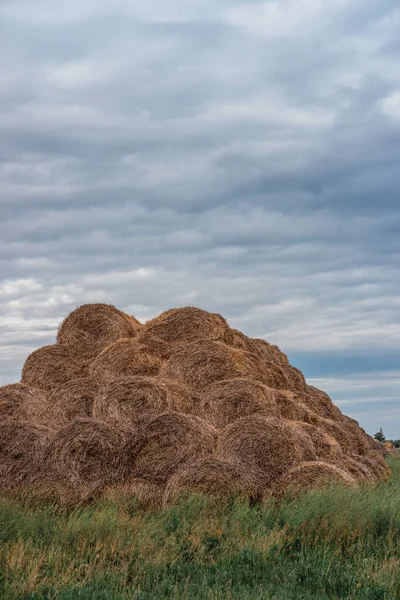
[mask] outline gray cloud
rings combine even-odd
[[[7,0],[0,5],[4,34],[0,43],[3,60],[0,70],[0,157],[2,244],[0,248],[1,382],[16,379],[27,352],[54,339],[57,322],[77,304],[88,301],[109,301],[145,320],[169,306],[193,304],[224,313],[235,326],[280,344],[299,365],[371,431],[387,421],[387,434],[399,437],[399,414],[394,402],[399,384],[392,357],[400,348],[399,301],[399,213],[400,99],[398,5],[394,0],[372,1],[247,2],[228,0],[218,3],[176,0],[170,3],[97,0],[60,2]],[[343,356],[355,365],[353,373],[346,373]],[[362,371],[378,373],[366,378]]]

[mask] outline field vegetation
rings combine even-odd
[[[392,600],[400,599],[400,459],[388,458],[393,474],[390,480],[375,487],[347,488],[335,487],[306,493],[296,498],[286,497],[283,501],[267,500],[260,505],[251,506],[236,499],[221,501],[205,496],[190,496],[167,508],[146,511],[135,498],[123,496],[105,499],[78,507],[62,506],[30,496],[2,498],[0,504],[0,599],[5,600],[80,600],[220,599],[329,600],[335,599]]]

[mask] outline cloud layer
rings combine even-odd
[[[0,308],[0,382],[18,379],[25,356],[36,346],[53,341],[58,320],[78,304],[88,301],[108,301],[144,320],[171,306],[192,304],[223,313],[236,328],[279,344],[313,381],[317,379],[339,404],[373,434],[382,425],[387,435],[400,437],[400,412],[396,401],[400,371],[394,359],[400,349],[399,278],[400,37],[400,10],[395,0],[324,0],[184,2],[109,0],[60,2],[5,0],[0,5],[2,23],[0,82],[0,165],[2,226]]]

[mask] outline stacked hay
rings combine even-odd
[[[143,506],[159,506],[189,492],[198,492],[220,496],[233,494],[253,498],[269,494],[282,495],[288,488],[295,492],[327,485],[348,485],[374,483],[385,480],[390,474],[379,445],[353,420],[343,415],[326,393],[307,384],[302,374],[278,348],[261,339],[253,339],[230,327],[222,316],[191,307],[169,310],[143,325],[133,317],[105,304],[89,304],[77,308],[60,325],[56,344],[37,349],[28,357],[23,368],[21,382],[0,388],[0,485],[2,492],[20,486],[56,490],[57,494],[80,501],[96,495],[137,497]]]

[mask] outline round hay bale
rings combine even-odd
[[[363,462],[357,457],[352,458],[346,455],[342,455],[337,463],[336,463],[339,468],[343,468],[350,473],[350,475],[354,478],[356,482],[360,483],[371,483],[377,480],[374,474],[369,465]]]
[[[161,339],[151,334],[152,333],[143,326],[139,332],[137,337],[137,341],[148,353],[153,355],[163,360],[167,359],[171,355],[172,345]]]
[[[39,479],[40,475],[40,468],[44,452],[49,436],[49,432],[47,428],[36,425],[26,421],[19,421],[12,419],[7,419],[0,423],[0,489],[6,491],[14,487],[30,485]]]
[[[131,505],[133,500],[141,509],[153,509],[161,507],[164,493],[164,487],[143,479],[135,478],[123,484],[113,485],[105,488],[102,493],[102,498],[111,501],[117,502],[119,506],[126,504]]]
[[[231,331],[226,321],[221,315],[205,311],[195,307],[185,307],[167,310],[155,318],[145,323],[144,327],[145,331],[169,344],[173,344],[179,342],[187,342],[199,339],[206,339],[226,342],[232,339]]]
[[[284,366],[273,362],[263,361],[259,361],[258,364],[259,374],[258,376],[260,381],[269,387],[278,390],[292,390],[292,385],[285,371]]]
[[[274,492],[277,495],[281,495],[288,491],[292,494],[328,487],[334,485],[342,485],[348,487],[353,487],[356,483],[353,477],[344,468],[340,468],[330,463],[318,461],[306,462],[295,466],[287,472],[275,483]]]
[[[377,482],[383,482],[390,478],[391,473],[390,469],[385,460],[380,452],[376,451],[370,451],[368,455],[364,455],[357,457],[357,460],[369,468]]]
[[[77,356],[74,350],[67,347],[56,344],[42,347],[31,353],[26,360],[23,368],[21,381],[26,384],[31,386],[50,391],[55,387],[64,384],[73,379],[79,378],[87,375],[88,364]]]
[[[321,390],[313,386],[307,385],[306,387],[305,400],[310,407],[319,415],[324,418],[336,420],[340,419],[342,415],[341,411],[334,405],[328,394]]]
[[[164,377],[181,381],[196,391],[200,392],[214,382],[225,379],[241,378],[258,379],[259,375],[257,366],[253,361],[250,355],[240,350],[232,348],[220,342],[209,340],[198,340],[178,345],[168,361],[164,362],[161,373]]]
[[[93,419],[86,419],[77,419],[65,425],[53,434],[47,449],[46,460],[51,476],[60,482],[76,489],[83,498],[109,484],[121,481],[128,471],[127,435],[112,425]]]
[[[265,340],[260,338],[250,338],[250,342],[248,350],[253,353],[258,354],[261,359],[278,364],[284,366],[290,365],[287,357],[277,346],[270,344]]]
[[[318,422],[319,417],[303,403],[303,397],[291,391],[279,390],[276,394],[276,401],[279,413],[282,418],[293,421],[298,421],[313,424]]]
[[[280,419],[268,418],[258,415],[251,415],[237,420],[223,431],[219,443],[221,456],[234,462],[241,461],[249,473],[253,473],[259,478],[260,486],[264,488],[273,482],[292,466],[298,463],[316,459],[315,450],[309,435],[302,429],[295,424]]]
[[[371,448],[370,437],[359,425],[357,421],[342,414],[341,419],[343,423],[345,428],[352,434],[353,438],[354,450],[356,454],[367,454]]]
[[[53,424],[59,427],[78,418],[86,418],[92,416],[93,404],[98,388],[97,383],[91,378],[85,377],[74,379],[54,388],[50,394],[50,405],[48,415],[48,423]]]
[[[99,382],[104,382],[110,379],[114,379],[122,377],[140,376],[154,376],[158,374],[161,366],[161,360],[152,354],[134,339],[121,339],[106,348],[90,363],[89,372],[92,378]]]
[[[121,427],[132,428],[132,424],[136,426],[143,415],[156,415],[167,411],[190,412],[191,405],[188,393],[184,386],[158,378],[138,376],[134,377],[123,377],[117,380],[112,380],[102,386],[95,400],[93,411],[94,417]]]
[[[345,428],[341,422],[336,422],[330,419],[320,418],[318,422],[320,428],[337,440],[343,452],[351,454],[357,454],[353,437],[347,428]]]
[[[119,339],[135,337],[141,325],[136,319],[127,315],[112,305],[102,304],[85,304],[72,311],[64,320],[59,328],[57,338],[57,343],[67,346],[73,347],[80,352],[83,356],[93,357],[100,353],[103,349]]]
[[[137,443],[132,450],[135,456],[133,469],[134,475],[157,483],[166,482],[173,473],[187,461],[212,453],[216,445],[217,431],[199,417],[175,412],[166,412],[147,421],[139,431]]]
[[[298,426],[308,433],[313,443],[315,450],[317,459],[328,460],[339,460],[343,455],[341,448],[337,440],[322,429],[316,424],[312,424],[303,422],[297,422]]]
[[[279,347],[269,344],[266,340],[259,338],[250,338],[237,329],[231,329],[231,333],[232,341],[230,342],[233,347],[244,350],[253,354],[263,361],[272,362],[282,365],[288,365],[289,363],[286,355],[280,351]]]
[[[237,329],[231,328],[230,337],[231,335],[231,340],[229,345],[237,349],[243,350],[248,352],[252,351],[250,347],[251,339],[246,335]]]
[[[220,498],[234,495],[248,497],[257,491],[257,481],[255,477],[245,471],[241,464],[213,456],[208,457],[203,457],[186,464],[180,469],[170,478],[166,487],[163,502],[165,505],[177,500],[180,497],[195,493],[202,493]]]
[[[290,385],[289,389],[293,391],[304,395],[307,391],[307,385],[304,377],[300,370],[288,364],[289,365],[282,365],[281,367],[285,374],[288,379]]]
[[[34,424],[42,424],[41,416],[48,410],[49,402],[49,397],[46,391],[23,383],[16,383],[0,387],[0,422],[7,419],[13,419],[23,421],[29,421]]]
[[[278,417],[279,415],[275,397],[276,391],[254,380],[236,378],[227,380],[218,381],[212,384],[205,389],[200,398],[200,413],[203,418],[217,428],[222,429],[239,418],[256,413],[266,416]]]

